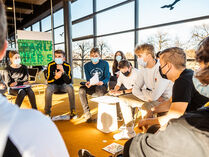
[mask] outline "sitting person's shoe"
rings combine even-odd
[[[76,110],[72,110],[70,115],[70,119],[77,119],[78,117],[75,111]]]
[[[135,136],[136,135],[135,131],[129,132],[127,131],[129,130],[124,129],[126,130],[124,130],[119,133],[114,135],[113,137],[116,141],[117,140],[129,139]]]
[[[120,130],[121,131],[126,129],[126,125],[124,124],[120,126],[118,130]]]
[[[87,120],[91,118],[91,113],[90,112],[86,112],[86,114],[85,112],[83,116],[85,120]]]
[[[80,149],[78,152],[78,156],[81,157],[96,157],[92,155],[88,150],[84,149]]]

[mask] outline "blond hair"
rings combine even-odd
[[[164,50],[160,53],[160,57],[161,57],[160,59],[164,61],[165,63],[169,63],[168,62],[172,64],[173,64],[176,69],[181,69],[186,67],[186,55],[183,49],[178,47],[170,47],[172,48],[168,48]]]
[[[151,54],[152,57],[155,58],[155,53],[154,46],[151,44],[144,44],[136,46],[135,50],[135,54],[138,55],[144,53],[148,54],[146,55]]]

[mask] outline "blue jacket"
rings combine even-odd
[[[91,63],[93,62],[89,62],[84,65],[85,74],[86,78],[87,81],[91,81],[90,80],[94,75],[97,71],[99,75],[99,80],[102,81],[103,81],[104,85],[108,86],[107,85],[107,82],[108,84],[110,78],[109,65],[107,61],[103,60],[98,60],[100,61],[96,64]]]

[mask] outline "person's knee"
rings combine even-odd
[[[86,88],[82,86],[82,87],[79,88],[79,95],[83,95],[86,94]]]
[[[21,89],[18,91],[18,95],[22,96],[23,98],[26,94],[26,92],[22,89]]]
[[[48,85],[46,89],[46,94],[52,94],[54,91],[54,87],[50,85],[51,86]]]
[[[27,92],[29,95],[34,94],[33,90],[30,88],[29,89],[28,87]]]
[[[73,86],[71,85],[66,85],[66,88],[67,92],[73,93],[74,91]]]

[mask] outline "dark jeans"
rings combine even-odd
[[[17,97],[15,101],[15,105],[16,103],[18,106],[22,106],[21,105],[23,101],[25,96],[28,95],[29,99],[30,102],[33,109],[37,109],[36,101],[34,92],[33,91],[29,86],[29,88],[19,89],[13,89],[9,88],[9,93],[12,95],[18,96]]]
[[[80,99],[84,112],[85,113],[90,111],[88,104],[87,95],[87,94],[91,95],[95,94],[97,97],[102,96],[107,93],[107,87],[104,85],[100,86],[93,86],[89,88],[88,88],[85,86],[81,86],[79,90],[79,95]]]
[[[70,84],[64,84],[60,85],[54,84],[48,84],[47,89],[46,87],[45,102],[45,113],[50,115],[51,111],[52,99],[52,94],[57,93],[55,92],[60,93],[58,92],[68,93],[69,100],[71,113],[74,109],[75,111],[75,102],[74,89],[72,85]]]

